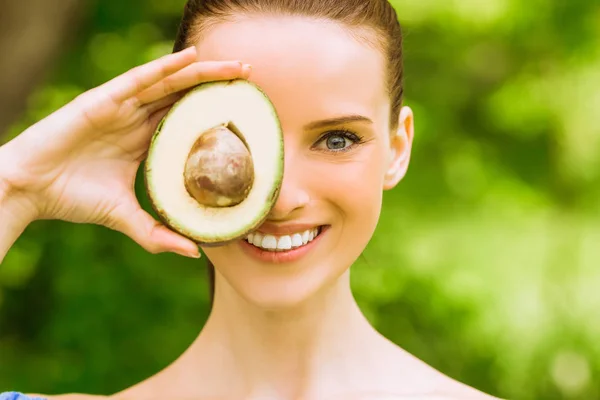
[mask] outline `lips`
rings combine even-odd
[[[266,229],[262,227],[247,238],[239,241],[242,250],[249,256],[261,262],[279,264],[293,262],[299,260],[306,255],[322,242],[328,230],[329,226],[302,225],[290,225],[285,227],[281,226],[277,227],[277,232],[286,232],[286,234],[271,234],[275,229],[271,226]],[[252,239],[252,242],[260,240],[260,247],[249,242],[248,239]],[[302,240],[302,245],[294,246],[294,243],[298,244],[299,235]],[[307,230],[309,235],[305,243],[304,240]],[[299,227],[305,230],[292,230]],[[311,240],[311,230],[314,234]],[[263,244],[270,248],[263,248]],[[268,229],[269,233],[264,234]],[[279,249],[282,240],[281,247],[284,247]],[[277,243],[276,247],[273,243]],[[267,240],[265,244],[265,237]]]

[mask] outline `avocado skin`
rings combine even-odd
[[[264,212],[263,216],[256,219],[254,223],[247,226],[237,234],[227,239],[211,238],[215,240],[206,241],[198,240],[198,238],[178,225],[156,202],[149,188],[148,176],[151,171],[147,166],[147,157],[144,164],[144,181],[145,191],[150,201],[151,208],[155,213],[160,221],[171,230],[187,238],[200,246],[207,247],[218,247],[232,243],[245,237],[249,233],[257,229],[268,217],[269,212]],[[268,99],[266,93],[257,85],[252,82],[241,79],[234,79],[226,81],[212,81],[202,83],[188,90],[184,97],[177,101],[159,123],[150,141],[149,148],[153,146],[155,141],[158,137],[166,120],[178,103],[182,101],[195,90],[201,87],[213,84],[233,84],[239,81],[244,81],[245,84],[249,84],[262,93]],[[279,196],[284,173],[284,159],[280,160],[280,172],[276,178],[276,186],[271,197],[269,211],[275,204]],[[281,129],[281,124],[279,119],[275,113],[279,129]],[[283,141],[280,142],[282,158],[283,156]]]

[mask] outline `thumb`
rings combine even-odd
[[[142,209],[136,199],[128,202],[120,207],[115,209],[111,219],[114,223],[112,228],[128,236],[150,253],[155,254],[166,252],[173,252],[186,257],[195,258],[200,258],[200,253],[197,244],[183,236],[174,232],[153,218],[149,213]]]

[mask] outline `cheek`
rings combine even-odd
[[[371,239],[373,235],[379,219],[382,201],[383,185],[381,159],[378,155],[377,149],[373,148],[368,151],[358,152],[356,156],[350,157],[343,162],[321,163],[318,173],[315,171],[316,190],[313,194],[319,204],[326,204],[325,208],[329,210],[333,227],[326,253],[322,255],[322,274],[330,274],[337,277],[358,259]]]
[[[357,226],[361,227],[360,231],[368,235],[377,223],[381,207],[383,188],[383,168],[382,163],[383,151],[378,145],[369,144],[355,154],[347,156],[342,155],[343,160],[339,162],[321,163],[318,173],[313,174],[318,177],[318,189],[320,200],[325,200],[336,208],[341,216],[343,225],[346,231],[356,232]]]

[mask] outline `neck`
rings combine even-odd
[[[361,312],[351,293],[348,273],[334,284],[302,303],[283,309],[265,309],[247,302],[231,290],[217,288],[213,310],[202,333],[188,352],[190,359],[200,360],[213,375],[219,370],[217,381],[227,382],[229,391],[235,386],[236,394],[246,398],[259,397],[292,398],[323,397],[332,393],[328,386],[339,388],[361,381],[360,375],[366,366],[373,362],[374,344],[380,348],[385,341],[370,325]],[[201,367],[202,374],[210,372]]]

